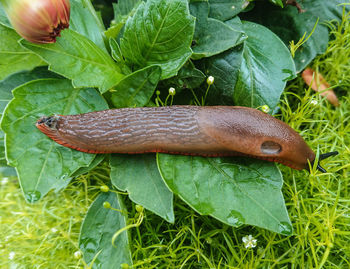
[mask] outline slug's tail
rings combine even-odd
[[[328,172],[320,165],[320,161],[321,161],[329,157],[334,156],[339,154],[338,151],[332,151],[334,152],[323,153],[325,154],[320,154],[319,157],[317,165],[317,169],[322,172],[324,173]],[[313,165],[314,162],[310,163]]]

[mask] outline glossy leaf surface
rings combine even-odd
[[[233,95],[235,105],[254,107],[258,107],[263,105],[267,105],[272,109],[276,108],[287,81],[295,77],[295,68],[293,60],[289,51],[280,39],[272,32],[263,26],[249,22],[243,22],[243,28],[248,37],[244,42],[243,53],[243,57]]]
[[[44,62],[37,56],[30,51],[23,48],[17,43],[21,38],[14,30],[1,24],[0,25],[0,80],[5,79],[8,75],[24,70],[30,70],[39,65],[42,65]]]
[[[208,18],[209,8],[208,2],[202,1],[191,3],[190,7],[192,15],[196,17],[196,25],[195,32],[193,40],[194,43],[192,47],[193,51],[192,59],[199,59],[205,57],[209,57],[218,54],[235,46],[241,43],[244,33],[218,20],[212,18]]]
[[[174,222],[173,203],[173,193],[167,188],[158,172],[155,155],[153,154],[145,154],[141,155],[112,155],[110,164],[111,166],[111,179],[114,186],[120,190],[129,192],[129,198],[134,202],[140,205],[160,216],[169,222]]]
[[[22,189],[28,202],[35,202],[45,195],[51,189],[59,189],[65,186],[69,180],[72,173],[81,167],[88,166],[94,158],[95,154],[87,154],[61,146],[49,138],[38,130],[35,125],[36,121],[41,117],[56,114],[77,114],[97,110],[102,110],[107,108],[105,101],[94,89],[75,89],[71,86],[71,82],[67,80],[57,79],[43,79],[27,83],[17,88],[13,92],[14,98],[9,104],[4,112],[3,118],[1,126],[6,135],[5,140],[7,151],[7,160],[11,166],[15,166],[20,180]]]
[[[115,242],[116,248],[112,244],[112,238],[115,232],[125,227],[127,220],[125,216],[121,213],[111,209],[104,208],[103,203],[108,202],[112,208],[119,210],[125,210],[121,200],[117,194],[110,192],[107,193],[101,193],[92,204],[89,209],[82,225],[79,242],[79,246],[82,251],[85,262],[94,268],[108,269],[113,268],[121,268],[121,264],[125,264],[132,265],[131,255],[129,247],[128,237],[126,231],[118,236]]]
[[[224,21],[228,20],[232,18],[238,14],[243,10],[246,8],[249,3],[249,1],[245,0],[208,0],[210,7],[209,17]]]
[[[168,78],[175,75],[184,63],[188,60],[192,53],[190,46],[192,40],[194,29],[194,19],[189,13],[187,0],[175,0],[171,1],[161,0],[150,0],[145,3],[143,1],[137,9],[133,17],[129,18],[125,26],[125,31],[120,43],[122,52],[128,63],[137,67],[141,68],[152,65],[160,65],[162,69],[162,79]]]
[[[42,57],[49,65],[51,70],[72,80],[74,87],[98,87],[102,93],[113,87],[116,84],[125,76],[121,74],[120,69],[114,62],[108,54],[102,50],[90,40],[83,36],[69,29],[65,29],[62,33],[60,38],[57,38],[57,42],[53,44],[35,44],[24,41],[20,42],[23,46],[31,50]]]
[[[234,226],[239,226],[243,224],[249,224],[261,227],[281,234],[290,235],[292,232],[292,227],[286,209],[281,191],[282,183],[282,176],[280,172],[274,164],[256,160],[241,158],[209,158],[158,154],[158,164],[161,175],[169,188],[199,213],[205,215],[210,215],[227,224]]]
[[[111,100],[116,108],[129,107],[141,107],[146,105],[149,101],[156,87],[161,76],[161,68],[158,66],[150,66],[143,69],[137,71],[127,76],[116,85],[113,89],[111,96]]]

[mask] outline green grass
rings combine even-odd
[[[297,171],[280,165],[284,178],[283,192],[294,230],[294,236],[285,237],[262,229],[249,226],[234,228],[223,224],[208,216],[200,216],[179,199],[175,197],[175,225],[169,224],[157,216],[146,211],[145,219],[139,227],[131,229],[131,244],[135,268],[338,268],[350,268],[350,148],[350,95],[350,29],[349,22],[350,14],[344,14],[343,23],[330,25],[334,36],[325,55],[318,57],[311,66],[320,71],[335,88],[340,97],[340,107],[335,108],[307,87],[299,77],[288,85],[281,102],[281,118],[300,133],[313,149],[317,149],[321,153],[337,150],[341,153],[322,162],[328,173]],[[75,180],[62,192],[49,194],[40,202],[34,205],[29,205],[25,203],[16,179],[3,180],[0,185],[0,268],[80,268],[85,267],[79,255],[77,244],[80,226],[89,205],[98,192],[108,172],[102,167]],[[243,237],[250,234],[258,241],[255,248],[246,249],[242,241]],[[135,206],[125,198],[126,205],[129,210],[129,223],[135,222]]]

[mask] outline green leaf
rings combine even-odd
[[[116,3],[111,3],[113,4],[114,16],[114,23],[118,23],[123,21],[131,15],[133,15],[133,14],[138,6],[142,1],[140,0],[120,0]]]
[[[0,23],[0,59],[1,57],[0,66],[0,81],[6,77],[11,74],[24,70],[30,70],[39,65],[43,64],[42,60],[37,56],[31,52],[26,49],[21,47],[18,42],[21,38],[14,30],[5,26]]]
[[[284,2],[283,4],[282,0],[270,0],[273,4],[277,5],[283,8],[284,6]]]
[[[96,154],[95,158],[93,160],[90,164],[90,165],[86,167],[82,167],[75,171],[71,176],[74,178],[87,173],[95,168],[106,158],[106,154]]]
[[[18,86],[23,84],[29,81],[40,78],[54,78],[58,76],[51,72],[47,71],[47,67],[38,67],[30,71],[25,71],[13,74],[8,77],[2,81],[0,81],[0,120],[2,115],[3,111],[8,103],[13,97],[11,91]],[[4,135],[2,131],[0,131],[0,166],[6,165],[5,151],[4,144]]]
[[[244,42],[243,53],[243,57],[236,85],[233,93],[235,105],[239,105],[252,107],[256,107],[264,105],[268,105],[273,110],[279,102],[280,96],[284,89],[287,80],[294,78],[296,74],[294,63],[289,51],[280,39],[272,32],[263,26],[249,22],[243,22],[243,27],[249,38]]]
[[[196,17],[196,26],[194,35],[193,39],[194,45],[192,46],[193,52],[192,59],[199,59],[205,57],[209,57],[218,54],[231,48],[237,45],[242,42],[242,37],[245,34],[239,30],[235,29],[224,23],[218,20],[212,18],[208,18],[209,8],[208,2],[194,2],[190,4],[191,14]]]
[[[322,23],[335,19],[339,20],[341,19],[343,7],[338,4],[345,2],[341,0],[334,0],[330,1],[326,0],[305,0],[300,2],[305,12],[299,14],[295,6],[287,6],[282,9],[273,5],[272,5],[265,1],[256,2],[255,8],[250,12],[243,16],[247,19],[264,25],[267,27],[279,36],[284,42],[288,46],[293,39],[296,44],[305,33],[307,37],[311,33],[316,23],[318,17],[321,18],[313,34],[303,46],[297,50],[296,55],[294,59],[297,71],[299,72],[305,68],[315,57],[317,54],[321,54],[325,52],[329,40],[327,27]],[[350,6],[345,6],[347,10],[350,10]]]
[[[239,226],[243,224],[248,224],[264,228],[281,234],[292,235],[292,226],[288,216],[281,191],[282,183],[282,176],[280,172],[273,163],[268,163],[263,161],[244,158],[209,158],[158,154],[158,165],[161,175],[169,188],[176,194],[198,212],[203,215],[210,215],[219,220],[227,224],[234,226]]]
[[[61,37],[57,38],[57,42],[52,44],[34,44],[24,40],[21,41],[21,44],[34,52],[44,59],[49,65],[49,69],[70,79],[72,79],[73,87],[98,87],[102,93],[113,87],[116,84],[124,77],[121,73],[120,69],[114,62],[110,56],[95,45],[92,41],[81,35],[71,30],[67,29],[61,32]]]
[[[109,41],[110,46],[111,50],[111,54],[114,60],[118,62],[124,62],[124,60],[120,47],[118,43],[114,38],[110,38]]]
[[[142,155],[112,155],[110,164],[111,168],[111,180],[114,186],[120,190],[127,191],[131,200],[136,203],[139,204],[163,218],[169,222],[174,223],[173,200],[173,194],[166,186],[159,174],[156,162],[155,155],[151,154],[144,154]]]
[[[32,80],[43,78],[58,78],[58,75],[47,70],[47,67],[38,67],[30,71],[24,71],[13,74],[9,76],[5,79],[1,81],[0,82],[0,117],[8,102],[12,99],[12,95],[11,91],[20,85],[21,85]]]
[[[0,24],[1,24],[10,28],[12,28],[12,27],[7,16],[4,8],[1,2],[0,3]]]
[[[103,37],[103,31],[105,30],[89,0],[71,0],[70,2],[71,6],[71,10],[70,29],[75,31],[86,37],[92,41],[101,49],[107,53],[107,52]]]
[[[193,89],[199,87],[204,81],[206,77],[203,73],[203,72],[196,68],[190,59],[178,72],[177,76],[170,78],[166,80],[162,81],[162,85],[167,88],[174,87],[176,88],[177,93],[181,92],[182,89],[188,88]]]
[[[140,68],[152,65],[160,65],[162,69],[162,80],[174,76],[184,63],[188,60],[192,53],[190,46],[192,40],[194,29],[194,19],[189,13],[187,0],[174,0],[170,1],[164,0],[150,0],[140,4],[133,17],[129,18],[125,26],[125,31],[121,43],[121,50],[128,63]]]
[[[2,167],[7,166],[7,162],[5,156],[4,138],[4,133],[1,131],[0,132],[0,167]]]
[[[118,194],[111,192],[106,193],[101,193],[92,204],[89,209],[82,225],[79,241],[79,246],[82,251],[85,262],[91,266],[90,268],[99,268],[104,269],[117,268],[121,268],[120,264],[127,263],[131,269],[132,264],[131,253],[129,247],[127,232],[123,232],[116,238],[115,242],[116,248],[112,244],[112,238],[114,233],[126,226],[127,219],[122,213],[102,207],[104,202],[109,202],[112,208],[120,210],[124,210],[124,206]]]
[[[111,100],[113,104],[116,108],[129,107],[142,107],[146,105],[149,101],[153,94],[156,87],[161,76],[161,68],[158,66],[150,66],[135,72],[127,76],[116,85],[113,89],[111,96]]]
[[[22,189],[28,202],[35,202],[45,195],[51,189],[60,189],[66,185],[72,173],[81,167],[89,166],[95,156],[94,154],[87,154],[64,147],[56,143],[38,130],[35,125],[36,121],[43,115],[62,114],[77,114],[91,111],[107,109],[107,105],[102,97],[97,93],[95,89],[74,89],[69,80],[55,79],[42,79],[27,83],[17,88],[13,92],[14,98],[5,109],[1,125],[2,128],[5,133],[5,140],[7,159],[9,164],[16,167]]]
[[[207,72],[207,76],[213,76],[215,80],[214,79],[214,84],[210,87],[206,101],[206,104],[211,105],[233,105],[233,94],[235,89],[239,74],[243,56],[243,44],[220,54],[206,59],[205,64],[205,69]]]
[[[243,10],[249,5],[249,1],[247,0],[208,0],[210,7],[209,17],[223,21],[229,20],[238,14]]]
[[[118,3],[112,3],[113,5],[114,15],[114,19],[111,23],[111,27],[106,31],[105,30],[105,35],[109,38],[117,38],[120,33],[121,33],[124,26],[128,18],[134,14],[137,8],[142,2],[141,0],[119,0]]]
[[[117,38],[118,36],[121,32],[124,26],[125,22],[118,22],[120,23],[114,24],[105,31],[105,34],[107,38]]]

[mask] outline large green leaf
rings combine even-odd
[[[0,81],[0,118],[1,118],[3,111],[8,103],[13,97],[11,91],[18,86],[23,84],[29,81],[40,78],[54,78],[58,76],[51,72],[47,71],[47,67],[39,67],[29,71],[25,71],[16,73],[11,75],[2,81]],[[0,131],[0,166],[6,164],[4,144],[4,136],[2,131]]]
[[[210,8],[209,17],[217,19],[223,21],[225,21],[232,18],[246,8],[250,1],[246,0],[209,0]]]
[[[62,31],[62,36],[58,38],[56,43],[52,44],[34,44],[24,40],[20,41],[22,45],[39,55],[49,64],[51,70],[72,80],[74,87],[98,87],[102,93],[110,89],[124,77],[121,73],[120,69],[114,62],[110,56],[98,47],[92,41],[81,35],[69,29]]]
[[[12,95],[11,91],[20,85],[21,85],[32,80],[38,79],[41,78],[58,78],[58,75],[47,70],[47,67],[38,67],[30,71],[24,71],[16,73],[12,75],[1,81],[0,82],[0,116],[8,102],[12,99]]]
[[[287,6],[283,9],[268,3],[267,1],[262,1],[256,2],[255,8],[250,12],[244,15],[246,19],[263,24],[279,36],[288,46],[292,40],[296,43],[305,33],[307,37],[312,31],[319,16],[320,20],[315,31],[308,40],[296,53],[295,60],[296,68],[298,72],[304,69],[316,55],[324,53],[327,47],[328,41],[328,31],[323,22],[341,18],[343,6],[338,5],[345,2],[342,0],[305,0],[300,2],[305,12],[300,14],[294,6]],[[350,11],[350,6],[345,7]]]
[[[140,68],[152,65],[160,65],[162,69],[162,79],[168,78],[174,76],[184,63],[188,60],[192,53],[190,46],[192,40],[194,29],[194,19],[189,13],[187,0],[174,0],[170,1],[164,0],[150,0],[145,3],[141,3],[133,16],[127,20],[123,37],[121,40],[121,50],[128,63]]]
[[[103,31],[105,30],[89,0],[71,0],[70,3],[71,4],[70,29],[75,31],[86,37],[92,41],[101,49],[107,52],[104,41],[103,36]]]
[[[218,20],[212,18],[208,18],[209,8],[208,2],[204,1],[197,1],[190,4],[191,14],[196,17],[196,24],[194,36],[193,40],[195,44],[192,46],[193,52],[192,59],[199,59],[205,57],[209,57],[218,54],[231,48],[237,45],[243,41],[244,33],[238,29],[232,27]]]
[[[111,96],[111,100],[116,108],[129,107],[141,107],[146,105],[149,101],[154,92],[155,89],[161,76],[161,68],[158,66],[150,66],[143,69],[137,71],[127,76],[116,85],[113,89]]]
[[[42,60],[37,56],[30,51],[26,49],[21,47],[18,42],[21,38],[14,30],[4,25],[0,24],[0,77],[0,81],[9,75],[19,71],[26,70],[30,70],[39,65],[43,64]]]
[[[283,92],[287,80],[295,77],[295,68],[293,60],[289,51],[280,39],[275,34],[265,27],[251,22],[243,22],[243,28],[249,38],[244,42],[243,53],[243,57],[236,84],[234,89],[233,96],[235,105],[239,105],[253,107],[268,105],[272,110],[276,107],[279,101],[281,93]]]
[[[281,190],[282,184],[282,176],[275,164],[262,161],[242,158],[209,158],[185,156],[179,156],[163,154],[158,154],[158,164],[160,172],[167,185],[174,193],[178,195],[195,210],[204,215],[210,215],[227,224],[234,226],[239,226],[243,224],[248,224],[264,228],[279,233],[287,235],[292,234],[292,226],[288,216]]]
[[[7,159],[9,164],[16,167],[22,189],[28,202],[35,202],[43,196],[51,189],[59,189],[67,183],[72,173],[81,167],[88,166],[95,156],[94,154],[88,154],[80,152],[61,146],[50,139],[36,128],[35,123],[42,115],[63,114],[77,114],[91,111],[107,109],[107,105],[102,97],[97,93],[95,89],[74,89],[69,80],[55,79],[42,79],[27,83],[17,88],[13,92],[14,98],[5,109],[1,125],[2,128],[5,133],[5,140]]]
[[[120,234],[115,241],[116,248],[112,244],[112,238],[114,233],[126,226],[127,219],[123,214],[114,210],[104,208],[103,203],[106,202],[110,203],[112,208],[120,210],[125,210],[122,201],[118,195],[112,192],[101,193],[92,204],[89,209],[82,225],[79,242],[79,246],[82,251],[85,262],[94,268],[106,269],[121,268],[121,264],[127,264],[132,266],[132,262],[127,233],[126,231]]]
[[[169,222],[174,222],[173,203],[173,193],[167,188],[159,174],[157,167],[155,155],[151,154],[144,154],[142,155],[112,155],[110,164],[111,166],[111,179],[114,186],[123,191],[127,191],[131,200],[160,216]]]

